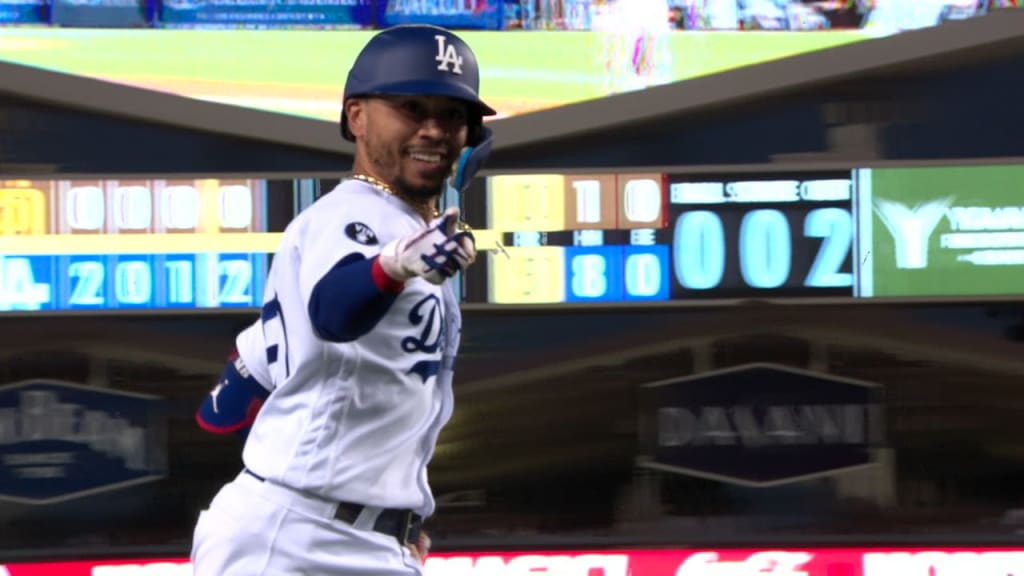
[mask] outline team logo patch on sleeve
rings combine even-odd
[[[378,240],[374,232],[365,224],[358,222],[352,222],[346,226],[344,230],[347,237],[360,244],[370,246],[378,244]]]

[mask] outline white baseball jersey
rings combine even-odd
[[[391,508],[409,508],[426,517],[435,509],[426,471],[439,431],[452,415],[452,361],[458,349],[461,318],[451,285],[436,286],[418,278],[411,279],[373,330],[351,342],[335,343],[318,338],[310,318],[309,303],[314,287],[340,260],[355,252],[373,258],[386,243],[423,229],[427,225],[406,203],[361,181],[348,180],[298,215],[287,228],[273,261],[266,286],[261,321],[271,393],[256,418],[242,453],[246,467],[268,480],[330,499]],[[258,339],[250,334],[237,340],[244,361]]]
[[[266,345],[263,338],[263,324],[261,319],[256,321],[237,335],[235,343],[238,354],[250,374],[256,381],[269,390],[273,390],[273,384],[267,363]]]

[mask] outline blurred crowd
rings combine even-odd
[[[975,17],[1000,8],[1014,7],[1020,0],[671,0],[670,7],[676,26],[683,29],[821,30],[828,29],[881,29],[887,31],[899,31],[937,25],[944,21]]]
[[[652,26],[667,24],[671,28],[687,30],[803,30],[868,29],[876,31],[881,35],[937,25],[945,21],[969,18],[982,15],[994,10],[1024,6],[1024,0],[517,0],[507,5],[511,27],[589,30],[606,14],[622,12],[669,15],[665,21],[655,16]]]

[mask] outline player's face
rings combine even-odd
[[[353,101],[348,109],[349,126],[356,138],[358,152],[376,177],[388,182],[410,198],[429,198],[439,194],[455,160],[466,143],[468,112],[466,104],[450,98],[431,96],[389,96]]]

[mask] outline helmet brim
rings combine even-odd
[[[469,105],[482,117],[497,115],[496,111],[481,100],[467,87],[461,84],[436,82],[418,80],[414,81],[398,82],[379,86],[375,90],[348,94],[344,95],[344,101],[356,97],[389,96],[437,96],[448,97],[462,101]],[[347,119],[343,107],[341,117],[341,131],[344,138],[349,141],[355,141],[347,125]]]

